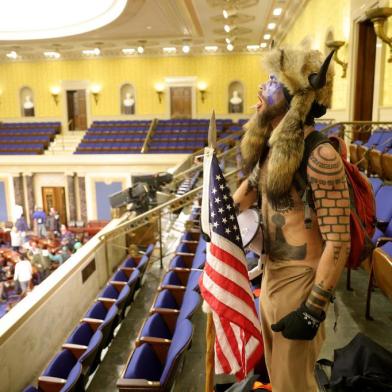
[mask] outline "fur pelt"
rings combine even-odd
[[[287,88],[293,97],[291,101],[289,110],[271,134],[267,127],[262,128],[257,125],[257,113],[244,127],[245,133],[241,146],[245,167],[249,171],[255,165],[260,157],[262,162],[268,144],[271,149],[267,173],[266,193],[270,203],[274,206],[278,205],[279,201],[289,193],[293,180],[294,175],[301,163],[304,149],[304,123],[314,101],[327,107],[330,107],[332,92],[333,70],[329,69],[327,75],[327,81],[325,86],[319,90],[315,90],[310,86],[308,78],[310,74],[318,72],[323,62],[322,54],[316,50],[307,52],[299,50],[288,49],[286,50],[274,50],[267,55],[265,61],[266,68]]]

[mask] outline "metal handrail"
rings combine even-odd
[[[121,224],[115,228],[101,235],[99,239],[106,242],[128,232],[135,230],[154,221],[159,218],[164,209],[169,208],[176,210],[193,203],[195,196],[203,190],[203,186],[200,186],[180,196],[159,205],[148,211],[136,216]],[[224,175],[225,179],[229,179],[240,171],[240,169],[236,169]]]
[[[147,152],[148,148],[148,144],[154,132],[155,132],[158,121],[158,119],[154,118],[151,123],[150,127],[145,138],[145,140],[141,149],[141,153],[143,153]]]
[[[189,174],[202,168],[203,167],[203,163],[198,163],[187,169],[181,172],[174,175],[173,178],[173,183],[177,183],[188,176]],[[238,148],[238,145],[235,145],[235,146],[225,151],[218,154],[217,153],[217,158],[220,159],[226,157],[226,156],[236,152]]]

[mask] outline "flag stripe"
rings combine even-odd
[[[254,301],[251,297],[250,285],[248,279],[244,282],[245,279],[242,275],[236,274],[237,279],[235,281],[227,276],[227,272],[233,275],[232,271],[228,271],[228,269],[225,269],[225,265],[227,265],[227,262],[231,262],[232,257],[228,255],[224,258],[221,259],[217,258],[211,258],[209,254],[207,258],[209,262],[207,266],[211,269],[204,269],[213,280],[223,288],[226,289],[227,285],[229,285],[230,289],[229,291],[235,292],[253,311],[254,314],[257,318]],[[212,250],[219,249],[215,246],[211,246]],[[214,279],[211,272],[209,271],[213,271],[215,274]],[[216,255],[211,252],[214,257]]]
[[[238,296],[237,297],[230,291],[231,287],[229,282],[225,285],[221,286],[222,283],[217,281],[216,277],[218,274],[208,265],[206,265],[205,270],[204,287],[213,294],[216,298],[220,298],[216,304],[217,307],[225,306],[234,312],[238,315],[236,318],[237,322],[244,324],[244,328],[248,328],[247,324],[249,323],[257,329],[259,328],[259,320],[256,313],[254,303],[252,304],[252,308]]]
[[[243,315],[240,311],[236,310],[222,302],[219,301],[216,295],[214,295],[215,290],[207,290],[205,287],[205,282],[208,278],[204,272],[203,274],[203,281],[200,287],[203,298],[205,299],[214,311],[219,311],[220,314],[225,314],[225,317],[235,323],[242,326],[247,329],[255,336],[261,338],[261,333],[259,329],[255,326],[247,319]]]

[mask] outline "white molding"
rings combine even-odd
[[[165,80],[166,109],[165,114],[166,119],[171,117],[171,100],[170,87],[191,87],[192,95],[191,103],[192,111],[191,118],[196,118],[196,90],[197,76],[181,76],[179,77],[167,77],[163,80]]]
[[[62,117],[58,116],[51,116],[39,117],[35,116],[33,117],[2,117],[1,116],[0,121],[8,123],[28,123],[47,122],[62,122]]]

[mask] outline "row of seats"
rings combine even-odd
[[[358,165],[360,169],[366,171],[370,175],[375,174],[382,178],[392,180],[392,130],[380,128],[374,131],[370,136],[367,142],[357,141],[350,144],[350,161],[353,163]]]
[[[181,183],[178,187],[176,193],[177,196],[180,196],[188,192],[193,189],[196,184],[197,181],[200,176],[201,172],[200,170],[196,170],[190,177],[185,179]]]
[[[76,149],[75,154],[119,154],[140,153],[141,149],[143,146],[151,121],[98,121],[93,123],[86,133]]]
[[[71,333],[63,345],[61,350],[53,359],[38,379],[38,386],[29,386],[23,392],[51,392],[55,391],[68,392],[73,391],[77,392],[84,391],[90,375],[92,374],[100,363],[102,350],[109,346],[114,336],[114,331],[123,319],[127,308],[131,305],[135,292],[139,288],[154,248],[152,243],[147,249],[143,256],[137,257],[128,256],[110,279],[108,283],[98,295],[96,301],[88,310],[77,327]]]
[[[61,123],[59,122],[25,122],[5,123],[1,123],[0,121],[0,130],[5,129],[35,129],[48,128],[52,128],[58,131],[61,129]]]
[[[198,283],[205,260],[205,243],[200,234],[200,230],[192,230],[184,233],[180,241],[176,254],[170,263],[169,270],[164,276],[159,286],[158,291],[150,311],[150,315],[144,323],[135,344],[135,349],[131,354],[119,380],[117,386],[120,392],[132,390],[137,391],[167,391],[171,390],[177,370],[186,351],[191,345],[193,330],[191,319],[201,302]],[[197,220],[199,211],[190,217]]]
[[[44,150],[48,147],[51,141],[54,140],[55,135],[60,131],[60,122],[50,122],[46,123],[0,123],[0,155],[30,155],[43,154]]]
[[[368,263],[365,263],[365,269],[370,269],[369,283],[368,287],[366,313],[366,317],[370,319],[370,304],[372,292],[372,288],[376,285],[386,295],[392,300],[392,202],[392,185],[385,184],[380,178],[369,178],[375,195],[376,207],[376,218],[377,220],[376,229],[372,239],[373,244],[375,247],[371,258]]]

